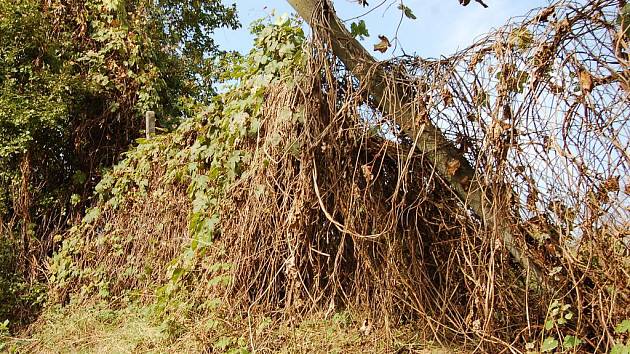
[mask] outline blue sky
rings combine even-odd
[[[473,1],[466,7],[461,6],[457,0],[404,0],[404,4],[412,9],[418,20],[404,19],[399,32],[398,37],[406,53],[435,58],[451,54],[472,44],[479,36],[505,24],[510,18],[524,15],[532,9],[548,5],[549,0],[484,0],[490,7],[486,9]],[[237,31],[227,30],[218,30],[215,34],[215,39],[223,49],[245,52],[251,48],[252,40],[248,28],[252,21],[272,14],[293,13],[292,9],[286,0],[257,1],[253,0],[222,0],[226,4],[236,3],[243,28]],[[400,15],[397,5],[401,0],[389,0],[364,18],[371,36],[363,41],[364,46],[371,50],[372,44],[377,43],[379,34],[386,35],[389,39],[394,38]],[[348,19],[362,14],[378,5],[383,0],[368,0],[370,7],[361,7],[356,0],[334,0],[333,2],[340,19]],[[378,59],[384,59],[402,53],[399,48],[396,53],[389,52],[383,55],[373,52]],[[352,20],[346,23],[348,28]]]

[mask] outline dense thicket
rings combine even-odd
[[[215,316],[248,335],[249,343],[229,342],[233,349],[255,348],[273,334],[252,329],[261,315],[285,324],[313,314],[331,315],[346,308],[362,316],[356,327],[373,326],[376,337],[396,327],[411,326],[416,334],[437,340],[451,340],[484,352],[610,352],[627,350],[629,284],[627,181],[628,119],[618,119],[627,108],[628,77],[625,72],[627,47],[620,32],[610,30],[620,18],[617,3],[608,0],[582,5],[575,3],[541,9],[523,22],[508,24],[453,57],[431,60],[402,58],[375,64],[396,73],[385,77],[385,96],[392,102],[401,91],[412,97],[401,108],[373,107],[368,86],[359,84],[330,52],[332,38],[315,31],[312,41],[305,41],[300,27],[282,18],[272,26],[257,26],[255,49],[225,71],[238,84],[173,132],[140,142],[96,187],[99,198],[81,222],[71,229],[51,264],[52,293],[59,304],[78,303],[84,306],[103,301],[113,308],[147,304],[167,323],[186,328],[204,343],[220,350],[220,330],[195,325]],[[417,112],[442,130],[476,169],[474,177],[488,200],[486,213],[506,222],[517,246],[541,272],[519,263],[508,249],[502,229],[471,213],[469,200],[459,198],[429,161],[431,151],[417,136],[397,129],[405,112]],[[460,166],[457,161],[449,167],[452,175]],[[427,122],[419,118],[413,122],[423,128]],[[327,25],[320,18],[313,27]]]
[[[0,235],[4,248],[12,247],[21,262],[6,262],[11,269],[3,269],[3,274],[34,274],[41,268],[40,259],[51,251],[54,235],[81,211],[103,171],[111,165],[141,131],[143,125],[142,114],[145,110],[156,110],[162,126],[169,127],[185,114],[185,106],[190,99],[205,101],[213,94],[212,83],[214,62],[220,52],[211,37],[214,28],[238,26],[235,9],[218,1],[164,0],[94,0],[82,1],[0,0]]]

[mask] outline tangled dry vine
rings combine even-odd
[[[334,40],[318,30],[304,49],[306,65],[296,65],[284,82],[276,81],[266,87],[260,117],[253,138],[235,138],[239,151],[248,151],[247,166],[220,199],[221,232],[203,253],[195,276],[218,273],[206,264],[231,264],[217,271],[230,274],[229,288],[220,293],[233,311],[275,313],[290,319],[317,311],[328,313],[347,307],[370,314],[369,322],[386,329],[402,323],[415,323],[427,337],[475,345],[478,349],[524,351],[530,343],[551,339],[574,345],[578,337],[591,351],[608,351],[616,341],[615,325],[630,317],[629,148],[628,103],[629,99],[628,40],[623,19],[618,25],[619,1],[599,0],[581,4],[568,0],[537,11],[486,36],[476,44],[450,57],[434,60],[406,56],[365,68],[356,77],[335,55]],[[216,290],[200,280],[186,286],[201,299]],[[110,255],[108,248],[97,245],[90,251],[104,262],[130,262]],[[178,137],[180,146],[199,146],[203,130]],[[167,232],[170,241],[185,228],[185,218],[166,218],[175,232]],[[131,217],[153,215],[133,199],[126,207]],[[88,234],[96,234],[116,213],[103,213]],[[444,134],[438,144],[425,144],[427,132]],[[172,197],[158,202],[189,213]],[[150,170],[155,180],[169,180],[159,168]],[[325,18],[313,16],[311,26],[326,26]],[[451,152],[440,157],[443,167],[437,168],[436,157],[444,148]],[[153,252],[145,257],[168,268]],[[183,187],[173,188],[172,196],[183,196]],[[156,166],[167,166],[155,150]],[[86,268],[94,260],[78,255]],[[147,182],[151,196],[157,183]],[[174,253],[178,245],[169,243],[169,252]],[[466,189],[454,188],[453,179]]]
[[[617,1],[597,1],[582,5],[568,1],[531,13],[525,21],[508,25],[454,56],[434,61],[404,56],[365,71],[388,73],[383,77],[363,77],[360,83],[332,54],[331,38],[314,37],[309,78],[320,78],[316,84],[277,89],[266,112],[265,129],[303,147],[298,157],[268,148],[263,137],[256,150],[260,160],[251,166],[266,166],[262,161],[272,156],[275,163],[251,175],[233,195],[239,212],[228,229],[246,256],[236,260],[240,294],[249,294],[248,301],[278,304],[304,311],[319,306],[340,303],[368,307],[390,319],[422,318],[432,332],[446,337],[457,335],[507,345],[532,341],[548,316],[548,306],[555,300],[571,305],[578,317],[571,329],[554,329],[584,337],[596,351],[611,345],[614,335],[611,328],[628,316],[628,191],[627,187],[629,130],[627,112],[629,87],[627,36],[614,24],[618,14]],[[533,281],[508,255],[501,230],[470,214],[466,199],[453,192],[446,180],[460,168],[460,160],[447,161],[447,176],[435,172],[425,149],[417,149],[418,134],[411,135],[399,118],[409,112],[433,122],[474,168],[483,195],[488,199],[486,212],[498,220],[507,220],[516,247],[541,271],[542,282]],[[406,102],[393,110],[376,105],[369,80],[379,80],[391,102],[403,96]],[[288,124],[283,118],[284,107],[305,111],[304,126]],[[264,185],[271,204],[261,204],[254,185]]]

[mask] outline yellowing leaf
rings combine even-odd
[[[379,35],[378,37],[380,40],[380,42],[374,45],[374,51],[378,51],[382,53],[385,53],[390,46],[391,48],[391,43],[387,37],[383,35]]]
[[[508,44],[513,47],[516,47],[522,50],[527,49],[532,46],[534,40],[533,35],[526,27],[522,27],[513,30],[508,37]]]
[[[541,351],[544,352],[549,352],[557,348],[559,343],[554,337],[547,337],[543,342],[541,346]]]

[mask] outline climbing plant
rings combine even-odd
[[[235,28],[239,26],[234,5],[227,6],[218,1],[150,0],[24,1],[0,0],[0,236],[11,241],[20,256],[15,272],[36,275],[42,268],[40,261],[53,250],[54,236],[62,231],[70,220],[80,216],[104,170],[108,169],[140,134],[143,126],[142,113],[149,109],[157,111],[161,127],[168,129],[186,115],[184,101],[193,99],[206,103],[214,94],[215,61],[223,54],[212,39],[213,29],[221,27]]]

